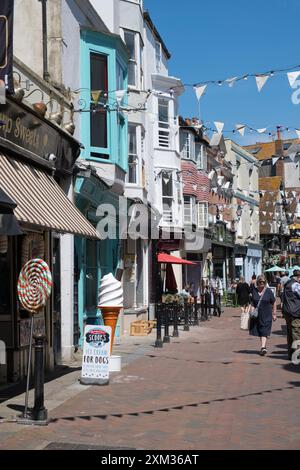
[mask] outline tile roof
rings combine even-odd
[[[244,146],[245,149],[251,153],[259,160],[265,160],[271,158],[273,154],[274,156],[276,153],[276,143],[277,142],[274,141],[270,142],[258,142],[254,144],[246,146]],[[300,143],[300,139],[287,139],[282,141],[284,146],[285,145],[289,143],[293,144],[297,144]]]

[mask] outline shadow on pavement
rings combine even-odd
[[[232,351],[235,353],[246,354],[254,355],[258,355],[258,351],[256,350],[240,350],[236,351]]]
[[[23,381],[16,384],[12,384],[4,387],[2,390],[0,388],[0,403],[1,403],[23,393],[26,391],[26,380]],[[55,370],[45,374],[45,383],[46,383],[59,378],[73,372],[81,370],[81,367],[57,366]],[[30,384],[30,389],[34,389],[33,377]]]
[[[69,416],[52,418],[49,423],[55,423],[62,420],[67,421],[74,421],[77,419],[81,419],[90,421],[93,418],[105,420],[111,417],[123,418],[124,417],[130,416],[151,415],[158,412],[170,412],[174,410],[182,410],[191,407],[195,408],[199,406],[208,405],[213,404],[217,402],[236,401],[244,398],[257,396],[261,396],[267,393],[271,393],[279,391],[291,390],[297,388],[299,383],[296,382],[297,386],[292,384],[288,386],[260,391],[231,397],[219,398],[195,403],[185,404],[169,407],[151,410],[146,410],[138,411],[127,413],[117,413],[96,415],[76,416]]]

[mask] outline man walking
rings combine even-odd
[[[283,302],[283,313],[286,321],[287,327],[288,358],[292,359],[293,350],[292,345],[294,341],[300,340],[300,270],[295,270],[293,273],[293,277],[286,283],[284,287]]]

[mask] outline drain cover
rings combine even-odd
[[[73,443],[55,442],[51,442],[42,450],[136,450],[135,448],[125,447],[119,447],[105,446],[86,444]]]

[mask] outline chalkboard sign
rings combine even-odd
[[[86,325],[84,332],[84,341],[82,362],[81,383],[88,385],[94,384],[101,385],[106,385],[109,381],[109,368],[110,354],[111,332],[111,327],[99,325]]]

